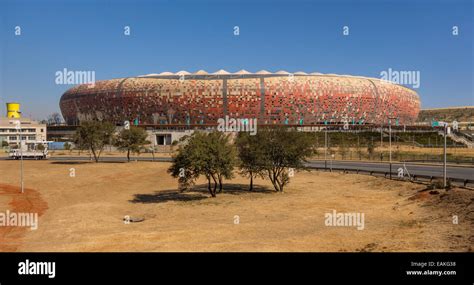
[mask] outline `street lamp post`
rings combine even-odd
[[[23,175],[24,177],[23,172],[24,172],[23,169],[23,148],[21,136],[20,134],[20,150],[21,166],[21,193],[24,193],[24,180]]]
[[[15,127],[18,132],[18,137],[20,152],[20,183],[21,193],[24,193],[24,189],[23,166],[23,153],[22,149],[23,149],[21,136],[21,121],[17,120],[16,122],[15,120]]]
[[[443,157],[444,155],[443,170],[443,185],[446,190],[447,184],[447,166],[446,168],[447,160],[447,142],[448,124],[446,123],[444,123],[444,150]]]
[[[327,142],[328,144],[327,135],[327,126],[325,129],[325,169],[327,169],[327,151],[328,147]]]
[[[323,112],[323,120],[325,120],[325,170],[327,170],[327,157],[328,143],[328,139],[327,126],[326,115],[329,112]]]
[[[392,141],[391,124],[391,120],[395,118],[392,117],[389,117],[389,150],[389,168],[390,173],[389,175],[391,180],[392,178],[392,151],[391,153]]]

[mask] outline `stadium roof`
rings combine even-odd
[[[278,77],[291,75],[298,76],[315,76],[336,77],[357,78],[361,78],[369,80],[377,80],[385,82],[379,78],[375,78],[363,76],[359,76],[340,74],[327,73],[327,74],[316,72],[307,73],[302,71],[298,71],[293,73],[282,70],[273,73],[266,70],[261,70],[257,72],[253,73],[243,69],[233,73],[231,73],[223,69],[210,73],[204,70],[199,70],[193,73],[183,70],[176,72],[177,73],[169,72],[153,73],[144,75],[136,76],[132,77],[139,78],[155,78],[174,79],[179,78],[183,76],[187,79],[228,79],[249,78]],[[391,83],[411,90],[411,88],[397,83]]]
[[[285,70],[280,70],[276,72],[270,72],[266,70],[262,70],[255,72],[250,72],[244,69],[232,73],[225,70],[221,69],[212,73],[208,73],[207,71],[201,69],[193,73],[183,70],[176,72],[171,72],[167,71],[159,73],[152,73],[144,75],[134,76],[141,78],[174,78],[178,76],[185,76],[188,78],[212,79],[213,78],[249,78],[267,76],[269,77],[276,76],[292,75],[299,76],[318,75],[322,75],[339,76],[335,74],[324,74],[316,72],[310,73],[299,71],[292,73]]]
[[[307,73],[302,71],[298,71],[293,73],[285,70],[280,70],[276,72],[270,72],[266,70],[261,70],[253,73],[243,69],[233,73],[227,71],[223,69],[221,69],[212,73],[208,73],[207,71],[201,69],[195,72],[191,73],[187,71],[183,70],[174,73],[169,71],[158,73],[152,73],[144,75],[136,76],[143,78],[149,77],[153,78],[160,77],[169,77],[180,76],[184,75],[193,77],[194,76],[204,76],[208,77],[219,76],[228,76],[232,77],[234,75],[239,76],[258,76],[256,75],[264,76],[266,75],[271,76],[294,75],[304,76],[311,75],[334,76],[338,76],[353,77],[350,75],[326,74],[317,72]],[[360,77],[365,78],[362,76],[355,76]]]
[[[218,75],[226,75],[231,74],[225,70],[221,69],[211,74]]]
[[[238,74],[236,75],[241,74],[251,74],[251,73],[243,69],[239,71],[232,74]]]
[[[191,75],[191,73],[187,71],[182,70],[182,71],[177,72],[176,75]]]
[[[194,73],[194,75],[208,75],[208,72],[204,70],[203,71],[202,69]]]

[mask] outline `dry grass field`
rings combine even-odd
[[[170,164],[145,162],[117,163],[64,162],[54,161],[25,161],[25,194],[19,194],[19,161],[0,161],[0,212],[39,212],[39,229],[0,227],[0,251],[308,251],[327,252],[350,251],[472,251],[474,247],[474,191],[462,189],[430,194],[425,185],[394,181],[368,176],[349,174],[314,172],[297,172],[283,194],[273,192],[268,180],[256,180],[259,186],[255,192],[246,191],[248,180],[237,176],[231,181],[226,181],[224,192],[211,199],[203,186],[184,194],[177,191],[177,181],[165,173]],[[365,228],[359,231],[354,227],[327,227],[323,215],[333,210],[340,212],[357,212],[365,214]],[[126,215],[145,219],[141,222],[126,224],[123,220]],[[459,224],[453,224],[453,215],[459,215]],[[206,182],[200,179],[198,186]],[[76,177],[69,176],[73,170]]]

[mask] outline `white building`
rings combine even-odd
[[[4,141],[11,145],[15,145],[19,144],[20,140],[28,145],[32,145],[39,142],[45,142],[47,138],[46,135],[46,124],[41,124],[36,121],[31,120],[27,118],[16,118],[0,117],[0,146],[4,144]],[[17,129],[16,121],[20,121],[20,130]]]

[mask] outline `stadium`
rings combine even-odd
[[[194,73],[183,71],[175,73],[168,72],[100,81],[90,84],[78,85],[66,91],[60,99],[60,108],[67,125],[77,125],[84,120],[105,120],[120,124],[127,120],[143,125],[160,125],[164,124],[183,125],[209,125],[216,124],[219,118],[227,116],[235,118],[257,118],[259,125],[276,125],[293,124],[304,125],[347,122],[354,124],[387,124],[389,117],[396,119],[397,124],[412,124],[416,121],[420,108],[420,101],[416,92],[408,88],[377,79],[357,76],[300,72],[290,73],[283,71],[272,73],[263,70],[252,74],[244,70],[234,73],[220,70],[211,74],[201,70]]]

